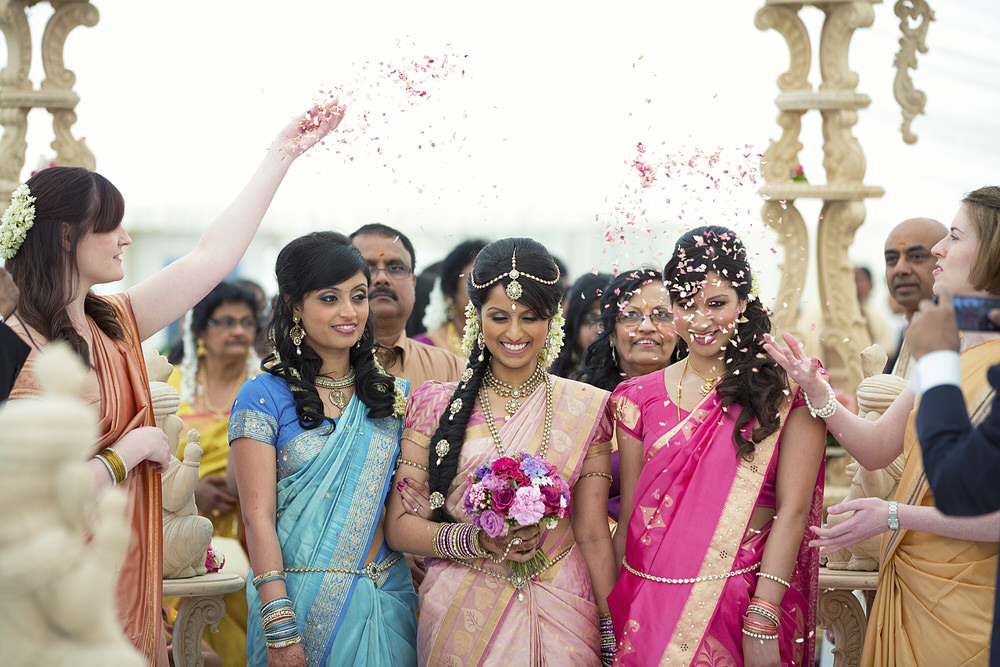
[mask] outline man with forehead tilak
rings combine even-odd
[[[936,262],[931,248],[947,234],[947,229],[941,222],[928,218],[912,218],[903,221],[893,228],[886,241],[884,251],[887,286],[893,298],[904,310],[907,324],[918,310],[920,300],[932,298],[933,272]],[[899,347],[896,359],[890,359],[886,372],[908,379],[911,370],[910,355],[904,341]]]

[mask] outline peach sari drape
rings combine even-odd
[[[882,539],[879,582],[869,621],[862,662],[867,667],[959,665],[988,665],[989,658],[997,567],[998,543],[953,539],[919,531],[899,530],[885,533]],[[1000,341],[991,341],[965,351],[961,354],[962,389],[972,422],[978,423],[989,408],[991,394],[986,372],[995,361]],[[916,404],[907,423],[904,439],[905,465],[894,499],[901,503],[934,507],[934,498],[926,478],[915,426]]]
[[[162,639],[161,605],[162,591],[162,508],[160,476],[145,461],[132,470],[120,486],[128,496],[126,520],[131,528],[132,536],[119,575],[117,590],[118,609],[125,634],[149,663],[156,664],[159,658]],[[126,341],[112,340],[91,321],[90,325],[94,343],[92,352],[100,395],[91,399],[99,402],[98,440],[94,452],[111,445],[134,428],[153,425],[150,392],[135,318],[127,295],[121,294],[104,298],[115,308],[119,322],[126,331]],[[11,394],[11,399],[37,397],[39,389],[32,372],[37,350],[33,350],[19,376]]]
[[[420,588],[420,615],[418,627],[418,656],[420,665],[462,666],[471,665],[600,665],[597,613],[586,563],[575,546],[570,521],[562,520],[556,529],[544,531],[541,548],[551,561],[569,552],[522,589],[523,601],[516,589],[506,582],[451,561],[427,557],[427,573]],[[556,377],[551,439],[545,458],[571,486],[576,482],[586,456],[610,452],[610,431],[606,391]],[[470,420],[457,471],[444,504],[449,513],[460,520],[467,518],[460,507],[468,473],[500,456],[477,404]],[[527,398],[521,408],[498,429],[508,457],[524,452],[539,455],[546,392],[543,385]],[[428,382],[411,397],[403,437],[425,447],[454,391],[455,383]],[[485,559],[471,561],[476,566],[506,576],[511,572]]]

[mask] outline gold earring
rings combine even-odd
[[[207,350],[203,339],[199,338],[197,341],[196,356],[200,358],[207,356]]]
[[[736,319],[737,324],[745,324],[749,322],[749,321],[746,317],[743,311],[739,311],[737,321]]]
[[[293,326],[289,333],[292,340],[296,348],[297,355],[301,355],[301,350],[300,345],[306,334],[303,328],[299,324],[301,320],[298,314],[293,314]]]
[[[481,332],[477,337],[477,343],[480,349],[478,359],[479,363],[484,361],[484,351],[486,348],[485,344],[485,340]]]

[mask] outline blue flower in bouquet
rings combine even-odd
[[[528,477],[533,480],[546,477],[549,473],[548,466],[542,461],[533,457],[529,454],[525,453],[520,464],[521,471]]]

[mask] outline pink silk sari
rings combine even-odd
[[[768,522],[758,535],[747,529],[755,508],[774,508],[777,453],[781,430],[756,445],[752,462],[736,456],[731,429],[740,407],[730,405],[724,413],[714,390],[689,413],[679,412],[665,388],[663,370],[621,383],[612,397],[617,425],[643,442],[643,467],[634,490],[632,515],[628,520],[625,561],[633,570],[658,577],[674,579],[706,578],[695,583],[662,583],[637,576],[624,567],[608,600],[619,644],[615,665],[742,665],[742,619],[756,586],[756,575],[772,522]],[[783,597],[779,644],[782,665],[812,665],[818,573],[818,551],[807,547],[809,531],[805,530],[790,588]],[[820,469],[808,524],[819,525],[822,507],[823,473]],[[783,430],[793,400],[787,398],[780,411]],[[723,577],[743,569],[745,573]]]
[[[570,521],[564,519],[555,530],[544,530],[541,548],[551,561],[566,554],[523,588],[523,601],[510,583],[455,562],[428,557],[426,561],[427,573],[420,587],[420,613],[418,627],[418,660],[421,665],[463,666],[470,665],[600,665],[598,619],[587,566],[575,545]],[[577,481],[585,457],[610,453],[611,424],[606,408],[608,393],[581,383],[555,378],[551,438],[545,458],[571,486]],[[446,497],[445,508],[457,520],[469,520],[461,508],[468,473],[500,456],[477,403],[468,425],[457,472]],[[426,448],[449,401],[457,383],[427,382],[411,396],[402,436]],[[544,384],[533,392],[507,422],[500,421],[499,434],[508,457],[523,452],[539,455],[546,398]],[[509,577],[507,568],[483,559],[468,562],[485,570]]]

